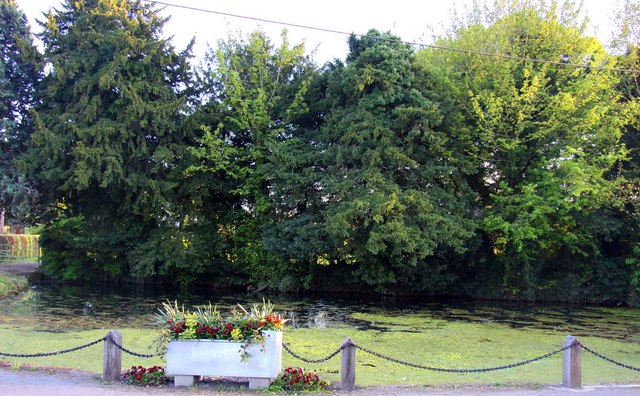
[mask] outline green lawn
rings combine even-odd
[[[23,277],[4,274],[0,274],[0,299],[6,296],[17,292],[27,287],[28,283],[27,279]]]
[[[358,314],[358,319],[374,322],[386,330],[360,330],[351,328],[301,329],[287,329],[284,334],[284,340],[294,352],[311,359],[321,358],[335,351],[348,336],[357,344],[388,356],[422,365],[451,368],[478,368],[504,365],[532,358],[560,348],[567,334],[552,331],[515,329],[503,324],[488,323],[449,322],[426,318],[419,315],[397,317],[385,324],[386,317]],[[461,374],[433,372],[407,367],[372,356],[359,350],[357,354],[357,366],[356,383],[361,386],[388,384],[415,384],[425,386],[456,383],[473,384],[556,384],[561,382],[561,354],[516,368],[485,373]],[[77,346],[103,337],[109,330],[74,331],[59,333],[4,323],[0,328],[0,352],[19,353],[48,352]],[[87,370],[98,373],[102,370],[102,344],[69,354],[34,359],[2,358],[14,365],[25,364],[44,366],[57,366]],[[615,366],[583,351],[583,383],[640,382],[640,373]],[[581,342],[593,349],[622,362],[640,367],[640,345],[593,336],[580,338]],[[316,364],[305,364],[283,351],[283,366],[299,366],[318,371],[323,377],[335,382],[339,380],[340,355],[327,362]],[[135,351],[149,353],[149,346],[156,334],[152,329],[121,329],[124,346]],[[124,355],[123,366],[165,364],[160,358],[146,359]]]

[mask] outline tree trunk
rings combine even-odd
[[[5,212],[4,208],[0,208],[0,235],[4,234],[4,222]]]

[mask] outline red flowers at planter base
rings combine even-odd
[[[124,371],[122,375],[123,380],[131,384],[143,386],[154,386],[161,385],[167,382],[168,379],[163,368],[159,366],[155,366],[148,368],[141,366],[133,366],[128,370]]]
[[[306,371],[302,368],[290,368],[285,369],[281,377],[276,381],[276,385],[280,385],[284,390],[299,391],[318,391],[326,388],[330,385],[327,381],[321,380],[319,376],[313,371]]]

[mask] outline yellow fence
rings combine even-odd
[[[38,260],[40,253],[38,241],[38,235],[16,234],[7,234],[3,235],[0,235],[0,263],[27,261],[34,261]]]

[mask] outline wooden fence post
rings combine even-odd
[[[122,361],[122,351],[114,345],[111,341],[112,340],[122,346],[122,335],[116,330],[112,330],[107,335],[111,339],[106,339],[104,342],[103,367],[103,380],[107,382],[114,382],[119,381],[121,373]]]
[[[571,346],[571,347],[563,351],[563,362],[562,385],[568,388],[581,388],[581,347],[576,337],[572,336],[567,336],[563,345],[564,347]]]
[[[341,362],[341,390],[352,391],[355,389],[356,354],[356,349],[351,339],[347,337],[342,345]]]

